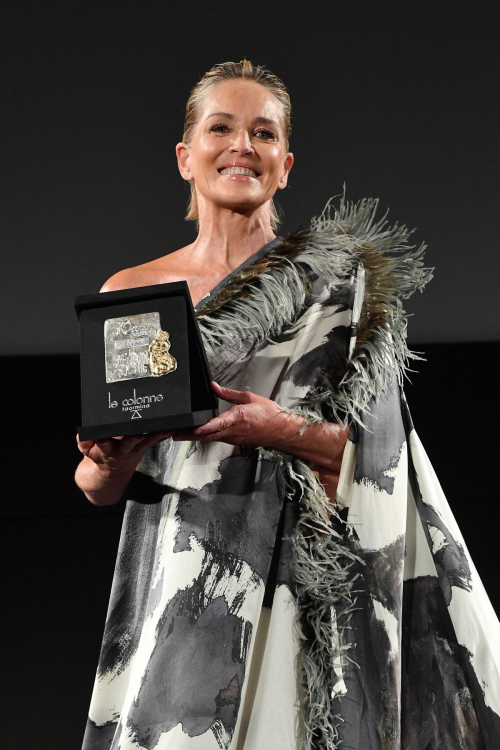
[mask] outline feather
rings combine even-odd
[[[377,221],[378,199],[364,198],[356,203],[345,200],[345,186],[337,208],[330,198],[322,213],[306,228],[297,230],[263,257],[246,267],[210,301],[197,316],[209,356],[214,356],[219,348],[251,334],[257,345],[270,340],[287,324],[293,322],[303,313],[308,291],[308,269],[327,282],[339,282],[362,267],[365,277],[365,292],[354,350],[348,358],[345,373],[340,383],[330,389],[312,389],[285,410],[305,417],[306,425],[324,421],[325,406],[339,423],[357,424],[366,429],[363,418],[371,399],[377,401],[395,378],[402,384],[410,358],[420,359],[419,355],[409,350],[406,343],[407,317],[401,302],[417,290],[421,291],[432,277],[432,270],[423,265],[424,244],[418,246],[408,244],[412,232],[403,225],[388,225],[387,212]],[[351,552],[348,541],[350,528],[340,517],[307,463],[298,457],[269,448],[259,448],[262,457],[271,458],[279,464],[283,493],[301,502],[301,513],[292,537],[298,608],[297,633],[301,643],[300,666],[304,695],[304,750],[336,750],[339,746],[338,695],[335,691],[335,664],[349,665],[349,620],[356,605],[354,563],[363,562]]]

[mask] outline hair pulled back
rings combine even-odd
[[[191,91],[186,107],[184,126],[183,141],[186,145],[190,144],[194,130],[202,110],[205,97],[219,84],[230,80],[241,79],[253,81],[267,88],[280,103],[282,110],[282,122],[285,138],[285,146],[287,151],[291,132],[291,104],[289,95],[283,81],[263,66],[253,64],[245,59],[238,62],[228,62],[217,64],[207,71]],[[191,193],[185,220],[198,221],[198,209],[195,189],[193,181],[190,182]],[[275,231],[279,224],[279,218],[277,209],[272,199],[271,204],[271,226]]]

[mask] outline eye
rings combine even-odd
[[[219,123],[212,126],[211,125],[209,132],[211,132],[224,133],[229,131],[229,128],[227,124],[221,123]]]
[[[276,140],[277,137],[275,133],[267,129],[263,129],[256,131],[256,135],[257,137],[258,135],[259,139],[271,140]]]

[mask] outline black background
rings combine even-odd
[[[294,112],[291,146],[296,158],[288,189],[278,195],[286,216],[280,234],[307,223],[346,182],[348,199],[380,197],[380,215],[390,207],[388,218],[417,228],[415,242],[428,242],[427,262],[437,270],[426,292],[409,301],[409,340],[427,355],[406,389],[417,431],[426,447],[493,603],[500,611],[500,595],[496,574],[498,537],[494,519],[499,490],[495,478],[498,416],[496,368],[499,353],[498,278],[499,121],[497,27],[484,4],[369,2],[206,4],[203,8],[166,2],[10,3],[2,17],[1,76],[2,281],[0,343],[5,440],[2,455],[2,632],[1,745],[35,750],[80,748],[105,618],[123,507],[94,509],[72,484],[78,457],[73,439],[79,421],[78,326],[72,305],[76,295],[96,292],[112,273],[179,248],[194,239],[194,227],[182,221],[188,194],[176,168],[174,145],[182,137],[183,109],[191,86],[215,63],[247,57],[272,69],[289,86]]]
[[[245,3],[209,3],[199,6],[162,2],[10,3],[7,17],[2,16],[1,72],[5,88],[1,119],[2,177],[6,185],[2,210],[3,289],[1,303],[11,323],[0,330],[0,351],[7,354],[77,352],[77,325],[70,308],[76,294],[95,293],[112,273],[177,249],[193,240],[195,227],[182,221],[189,191],[178,173],[174,148],[182,136],[184,108],[190,88],[214,63],[246,57],[271,69],[289,86],[293,109],[292,149],[296,158],[288,188],[278,194],[285,215],[282,233],[308,222],[346,182],[347,198],[379,197],[381,215],[389,208],[389,219],[417,229],[413,239],[428,243],[428,263],[436,268],[436,277],[427,290],[408,304],[417,314],[408,329],[412,342],[499,340],[500,324],[495,306],[500,267],[497,224],[500,164],[498,144],[500,104],[497,24],[486,3],[375,2]]]

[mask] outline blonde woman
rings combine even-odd
[[[377,200],[330,203],[310,227],[284,238],[277,236],[276,192],[285,187],[294,161],[290,148],[290,101],[284,83],[269,71],[246,61],[216,65],[193,89],[187,105],[183,140],[176,147],[180,173],[192,188],[187,218],[198,223],[196,241],[157,260],[118,272],[103,286],[103,292],[186,279],[195,306],[222,414],[195,430],[77,443],[83,455],[75,479],[90,501],[101,506],[122,500],[127,504],[101,653],[83,746],[84,750],[280,750],[353,748],[363,750],[493,749],[500,735],[500,658],[492,647],[500,638],[500,627],[409,417],[401,385],[406,358],[406,318],[400,301],[424,286],[432,274],[422,264],[423,248],[408,245],[408,229],[375,219]]]

